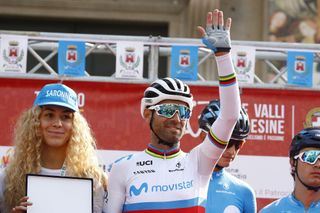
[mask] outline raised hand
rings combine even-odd
[[[216,9],[212,12],[208,12],[207,16],[206,31],[203,27],[199,26],[197,27],[200,34],[202,38],[202,42],[215,53],[228,52],[230,51],[231,47],[230,33],[231,23],[232,22],[231,17],[227,19],[225,25],[224,23],[224,19],[223,12],[217,9]]]

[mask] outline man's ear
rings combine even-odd
[[[143,115],[146,122],[149,123],[151,118],[151,115],[152,111],[148,109],[144,109]]]
[[[295,169],[297,161],[291,158],[290,161],[291,170],[295,171]]]

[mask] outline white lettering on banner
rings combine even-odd
[[[284,141],[285,127],[285,105],[271,104],[262,104],[254,103],[253,106],[254,116],[250,118],[251,129],[251,133],[248,139],[257,140],[281,141]]]
[[[243,107],[247,113],[248,111],[248,105],[250,104],[246,103],[242,103],[241,105],[242,109]]]
[[[264,136],[263,135],[259,135],[249,134],[248,139],[251,140],[264,140]],[[251,132],[252,134],[252,131]]]
[[[254,104],[254,109],[255,115],[256,117],[265,118],[272,118],[279,119],[284,118],[285,108],[284,104],[279,107],[279,105],[265,104]]]
[[[284,141],[284,136],[271,135],[267,135],[266,140],[277,141]]]
[[[285,127],[285,105],[271,104],[259,104],[255,103],[253,106],[252,111],[248,110],[250,106],[248,103],[242,103],[242,107],[249,113],[253,111],[254,116],[250,116],[250,122],[251,126],[250,133],[248,139],[251,140],[259,140],[280,141],[284,141]],[[189,134],[193,137],[198,137],[202,131],[197,127],[197,131],[193,130],[189,120],[187,124],[186,130],[185,134]],[[195,106],[208,104],[208,101],[197,101]]]
[[[85,103],[85,94],[83,93],[78,93],[78,104],[80,108],[83,107],[84,107]]]
[[[251,119],[251,133],[258,133],[263,134],[261,133],[272,134],[284,134],[284,120],[269,120],[255,119]]]

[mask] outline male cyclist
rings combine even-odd
[[[206,213],[221,213],[225,212],[242,213],[256,213],[256,200],[254,190],[245,182],[237,178],[226,171],[225,170],[235,158],[248,136],[250,129],[250,125],[248,116],[244,108],[241,108],[239,117],[233,131],[227,147],[218,161],[211,178],[209,184],[206,208]],[[198,121],[200,128],[202,131],[199,137],[204,138],[210,130],[211,125],[217,120],[220,113],[220,100],[213,100],[204,108]]]
[[[275,201],[263,208],[259,213],[290,212],[294,213],[298,212],[319,213],[320,211],[320,163],[319,159],[320,155],[320,128],[306,128],[299,132],[293,139],[290,148],[289,153],[291,169],[291,174],[294,180],[294,189],[291,194]]]
[[[151,140],[149,145],[143,152],[125,157],[113,164],[109,174],[108,191],[108,201],[106,207],[106,213],[135,212],[142,212],[191,213],[205,212],[205,204],[209,180],[215,163],[227,145],[240,110],[240,98],[234,70],[229,52],[231,48],[229,32],[232,20],[228,18],[225,26],[222,11],[216,10],[208,13],[206,31],[202,27],[198,28],[206,45],[214,51],[218,68],[220,84],[221,113],[217,120],[212,126],[208,135],[202,143],[187,154],[180,150],[180,140],[184,134],[187,122],[191,115],[193,104],[193,97],[188,86],[178,79],[167,78],[156,80],[145,91],[141,103],[141,113],[146,122],[150,126]]]

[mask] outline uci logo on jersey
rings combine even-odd
[[[132,198],[133,195],[138,196],[139,196],[143,190],[146,193],[148,190],[148,185],[145,181],[144,184],[143,182],[139,188],[136,188],[134,185],[130,186],[129,193]]]
[[[153,164],[152,160],[145,160],[147,161],[142,161],[136,162],[136,165],[139,166],[152,165]]]

